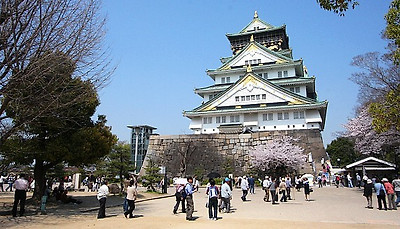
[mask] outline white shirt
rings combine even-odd
[[[269,187],[271,183],[271,181],[267,179],[265,179],[262,184],[264,188],[269,188]]]
[[[104,184],[105,185],[103,185],[98,189],[97,198],[99,201],[102,198],[106,198],[109,193],[109,191],[108,186]]]
[[[230,198],[232,196],[232,192],[229,185],[226,183],[224,183],[221,187],[221,197],[226,198]]]
[[[21,178],[17,179],[14,183],[14,185],[13,185],[15,189],[20,190],[27,190],[28,186],[28,181],[23,178]]]
[[[247,179],[242,179],[241,184],[241,189],[244,190],[248,190],[248,183]]]

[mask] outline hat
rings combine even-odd
[[[383,182],[388,182],[388,179],[387,178],[383,178],[382,181]]]
[[[225,179],[225,182],[231,181],[230,180],[227,176]]]
[[[265,176],[266,179],[270,178],[268,177],[270,176]]]
[[[372,180],[371,179],[367,179],[367,184],[371,184],[372,182]]]

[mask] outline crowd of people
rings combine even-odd
[[[387,178],[379,179],[375,177],[369,179],[366,175],[363,178],[364,187],[364,191],[363,195],[367,199],[367,204],[366,208],[373,209],[372,202],[372,196],[375,191],[377,198],[378,209],[387,211],[388,210],[396,210],[400,202],[400,175],[391,182]]]

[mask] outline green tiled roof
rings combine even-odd
[[[227,109],[219,110],[201,111],[197,111],[193,110],[189,111],[184,111],[184,115],[196,115],[205,114],[228,113],[234,111],[238,112],[251,111],[271,111],[276,110],[297,109],[306,109],[327,108],[328,102],[326,101],[321,101],[323,102],[318,102],[311,104],[299,104],[280,106],[253,107],[249,108],[241,108]]]
[[[220,70],[225,67],[244,52],[246,51],[249,46],[253,44],[255,45],[266,52],[270,53],[270,54],[282,59],[283,59],[291,63],[293,62],[293,59],[292,59],[277,52],[271,50],[262,45],[255,41],[251,41],[253,42],[250,42],[234,56],[226,62],[220,67],[216,70]]]
[[[212,99],[192,110],[192,112],[196,112],[211,104],[222,96],[233,87],[238,84],[242,82],[246,77],[247,79],[248,74],[251,74],[259,79],[277,90],[282,91],[300,100],[302,100],[308,103],[312,104],[319,103],[315,100],[307,97],[302,96],[280,86],[273,83],[268,80],[264,79],[260,77],[256,74],[252,72],[250,73],[249,73],[244,77],[240,80],[236,81],[235,83],[231,85],[222,92],[221,92]]]

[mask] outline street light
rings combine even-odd
[[[338,165],[340,168],[340,160],[342,159],[338,158],[337,159]]]

